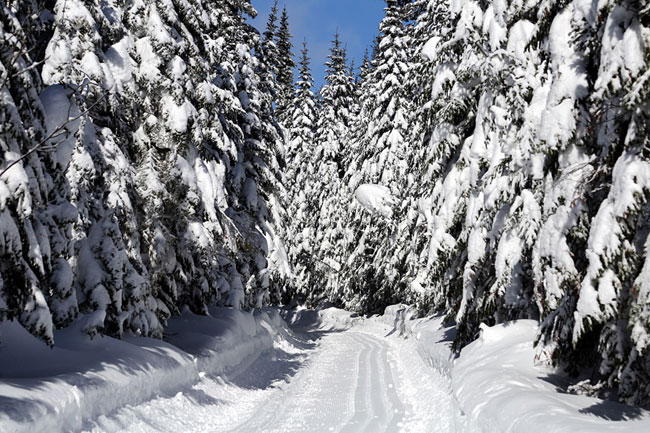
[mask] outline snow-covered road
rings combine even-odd
[[[124,408],[109,416],[98,419],[88,429],[94,432],[354,432],[450,432],[451,405],[448,381],[427,365],[417,353],[414,341],[390,334],[391,328],[375,322],[362,322],[349,329],[332,331],[317,329],[294,329],[293,334],[278,338],[272,351],[224,376],[204,376],[198,384],[173,396],[160,397],[138,406]]]
[[[455,357],[450,348],[456,330],[442,316],[411,318],[412,308],[398,304],[387,308],[384,315],[362,319],[340,309],[269,309],[251,313],[228,308],[213,308],[207,317],[186,312],[170,321],[165,342],[134,336],[121,341],[107,337],[91,340],[72,329],[58,332],[59,348],[47,349],[17,323],[3,323],[3,343],[20,349],[0,363],[2,373],[14,375],[0,381],[0,432],[33,433],[71,432],[116,433],[293,432],[522,433],[649,433],[650,411],[592,397],[558,391],[558,380],[570,380],[536,360],[537,321],[523,320],[482,328],[480,337]],[[44,360],[35,371],[33,359]]]

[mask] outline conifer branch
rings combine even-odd
[[[104,99],[107,97],[108,92],[105,92],[92,104],[73,118],[68,118],[68,120],[56,128],[49,134],[24,154],[17,159],[13,161],[5,168],[0,173],[0,178],[2,178],[10,169],[30,156],[30,155],[43,148],[46,143],[51,140],[59,137],[67,132],[66,127],[70,124],[80,119],[86,115]],[[56,148],[60,142],[58,142],[48,146],[48,150],[52,150]]]

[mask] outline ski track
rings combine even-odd
[[[123,408],[112,414],[94,421],[86,430],[94,433],[111,432],[151,433],[156,432],[231,432],[242,433],[265,432],[327,433],[388,432],[450,432],[450,396],[448,383],[420,358],[413,341],[397,337],[384,337],[388,329],[377,324],[358,325],[346,331],[324,333],[316,343],[310,343],[310,333],[297,333],[306,348],[302,349],[282,345],[225,377],[206,376],[196,385],[173,396],[159,397],[141,405]]]

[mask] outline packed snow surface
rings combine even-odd
[[[563,379],[535,362],[533,343],[537,326],[533,321],[520,321],[493,327],[483,326],[481,337],[455,358],[450,348],[456,330],[439,317],[415,319],[411,307],[399,305],[388,308],[383,316],[364,319],[338,309],[306,310],[263,310],[252,314],[232,309],[213,309],[207,317],[187,312],[171,321],[165,342],[137,337],[116,340],[105,337],[88,340],[73,328],[58,332],[56,349],[50,350],[14,322],[1,323],[0,366],[0,432],[88,431],[93,432],[455,432],[481,433],[496,432],[650,432],[650,416],[647,411],[583,396],[557,393]]]

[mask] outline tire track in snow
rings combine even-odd
[[[405,408],[403,403],[397,393],[397,388],[395,378],[393,372],[394,364],[389,361],[388,356],[388,351],[384,349],[383,354],[383,364],[387,367],[384,372],[385,376],[385,380],[387,385],[385,389],[391,404],[392,411],[391,413],[392,417],[385,430],[387,432],[392,432],[397,431],[402,425],[402,421],[405,415]]]
[[[252,418],[244,421],[229,431],[238,433],[257,432],[322,432],[337,431],[342,420],[350,419],[356,409],[356,403],[349,395],[353,395],[357,380],[363,376],[363,370],[359,366],[367,355],[363,344],[344,333],[328,335],[324,337],[312,359],[303,365],[300,372],[288,384],[284,384],[273,400],[263,402]]]

